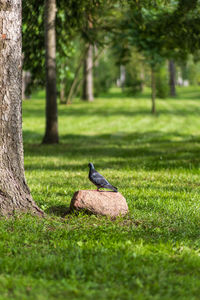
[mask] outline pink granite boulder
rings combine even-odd
[[[70,208],[70,209],[79,211],[80,210],[85,210],[93,214],[99,215],[103,215],[112,217],[116,217],[120,215],[126,215],[128,212],[128,207],[126,201],[126,199],[118,192],[103,191],[85,190],[76,191],[71,201]]]

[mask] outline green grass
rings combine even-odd
[[[153,116],[149,113],[151,104],[148,91],[134,98],[128,98],[117,90],[112,90],[110,94],[98,99],[93,103],[82,103],[77,100],[70,106],[59,106],[60,145],[41,145],[44,129],[44,93],[38,93],[29,101],[23,103],[23,122],[26,177],[34,199],[46,211],[46,218],[40,219],[29,216],[16,216],[10,219],[0,221],[0,299],[32,299],[36,300],[57,299],[169,299],[199,299],[200,289],[200,185],[199,180],[200,166],[200,88],[180,88],[176,99],[157,100],[157,115]],[[84,215],[62,217],[68,206],[74,192],[79,189],[94,189],[87,178],[89,161],[93,162],[96,168],[110,180],[126,198],[130,211],[129,215],[123,219],[111,220],[107,218]]]

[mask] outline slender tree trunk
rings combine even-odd
[[[65,84],[66,78],[62,78],[60,84],[60,104],[65,104],[66,99],[65,98]],[[61,66],[62,71],[65,67],[65,65],[63,62],[61,65]]]
[[[25,71],[22,71],[22,98],[23,100],[26,99],[26,92],[25,94],[26,88],[26,78]]]
[[[174,62],[173,60],[169,60],[169,80],[170,92],[170,96],[174,97],[175,95],[176,97],[176,89],[175,85],[176,81],[175,66]]]
[[[156,85],[155,72],[153,68],[151,68],[151,88],[152,94],[151,92],[152,104],[152,111],[151,109],[152,114],[155,114],[156,112],[156,106],[155,102],[156,94]]]
[[[21,22],[22,18],[21,13],[21,0],[2,0],[0,3],[0,215],[10,215],[17,211],[30,211],[39,215],[44,214],[37,206],[33,200],[25,180],[24,170],[22,134],[22,117],[21,113],[22,99],[22,63],[21,40]]]
[[[61,83],[60,88],[60,102],[61,104],[65,104],[65,87],[64,83]]]
[[[144,90],[145,83],[144,85],[145,80],[145,76],[143,64],[141,67],[140,74],[140,78],[141,82],[140,87],[142,93]]]
[[[29,98],[29,96],[27,96],[27,88],[28,86],[31,82],[31,73],[28,71],[23,71],[22,74],[22,99],[24,100]]]
[[[91,45],[89,45],[88,50],[86,54],[84,65],[83,74],[84,79],[83,82],[83,90],[82,99],[90,102],[94,100],[93,93],[93,46]]]
[[[97,46],[98,45],[94,45],[94,55],[95,59],[94,60],[96,61],[93,61],[93,65],[97,68],[99,65],[99,59],[98,61],[99,55],[99,50]]]
[[[47,143],[50,144],[59,142],[58,131],[57,103],[56,79],[56,33],[55,29],[56,7],[56,0],[45,0],[45,38],[46,60],[46,128],[45,135],[43,139],[43,143]]]
[[[66,100],[65,102],[65,80],[61,80],[60,87],[60,104],[65,104]]]
[[[124,65],[120,65],[120,85],[123,93],[125,84],[126,78],[126,70]]]

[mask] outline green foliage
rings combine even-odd
[[[74,68],[70,68],[70,63],[72,56],[74,53],[74,40],[78,38],[83,38],[85,42],[89,42],[99,44],[105,44],[105,36],[108,41],[108,34],[105,33],[109,31],[112,25],[112,12],[111,14],[114,1],[96,0],[92,1],[86,0],[68,0],[66,4],[65,0],[57,1],[56,27],[57,47],[57,73],[58,91],[59,89],[59,84],[65,73],[66,81],[71,78],[70,72],[74,74]],[[23,0],[23,47],[24,59],[23,66],[25,70],[29,70],[32,75],[32,88],[44,87],[45,79],[45,55],[44,32],[44,0]],[[93,23],[92,28],[88,28],[89,21]]]
[[[185,59],[188,53],[194,53],[199,50],[199,41],[200,23],[199,14],[200,6],[198,0],[181,0],[177,1],[169,1],[170,5],[163,9],[158,9],[154,14],[154,21],[152,24],[150,23],[153,18],[151,18],[149,23],[146,23],[149,33],[153,34],[155,39],[159,39],[162,46],[162,52],[166,55],[180,58]]]
[[[119,40],[135,46],[147,57],[147,60],[152,68],[154,68],[162,62],[164,57],[170,57],[186,59],[188,53],[194,53],[199,49],[200,31],[199,13],[200,7],[199,2],[195,0],[191,2],[187,0],[179,1],[156,1],[148,6],[144,3],[133,1],[129,1],[130,7],[125,13],[120,26],[121,30],[119,34]]]
[[[200,82],[200,66],[199,57],[198,60],[195,60],[195,57],[191,55],[190,55],[187,60],[187,61],[180,63],[179,65],[182,77],[184,80],[188,80],[191,85],[198,85]]]
[[[104,50],[103,54],[99,60],[97,60],[97,63],[95,67],[94,65],[94,77],[93,75],[94,81],[94,92],[95,96],[99,96],[102,93],[106,93],[116,81],[118,74],[118,67],[116,66],[112,56],[109,50]]]
[[[23,69],[31,71],[32,76],[32,89],[40,87],[44,87],[45,81],[45,54],[44,31],[44,1],[27,0],[23,2],[23,52],[24,54]],[[67,11],[63,1],[58,1],[57,6],[56,25],[57,47],[57,52],[56,56],[57,64],[57,73],[58,91],[60,82],[64,76],[67,80],[73,76],[73,69],[69,71],[70,60],[74,54],[75,48],[72,38],[77,34],[77,29],[80,19],[75,20],[74,17],[82,13],[79,11],[73,12],[76,7],[72,6],[74,1],[68,1]],[[72,18],[73,13],[76,15]]]
[[[67,95],[75,75],[77,55],[78,49],[77,44],[74,40],[73,42],[67,44],[63,44],[62,53],[57,52],[56,56],[57,72],[57,91],[60,92],[61,88],[62,83],[63,84],[65,89],[65,96]]]
[[[156,96],[159,98],[167,98],[167,97],[169,94],[169,81],[167,69],[166,65],[164,65],[159,68],[156,73]]]
[[[142,82],[141,80],[136,78],[132,78],[129,73],[128,73],[126,77],[125,86],[123,89],[127,95],[136,95],[138,93],[142,91]]]
[[[144,83],[144,73],[145,69],[144,62],[144,57],[134,48],[130,48],[130,56],[128,60],[127,58],[127,63],[125,67],[126,73],[126,78],[124,86],[125,86],[125,90],[127,94],[132,95],[137,94],[137,93],[142,91],[142,87]]]
[[[42,0],[35,1],[31,0],[22,0],[22,30],[23,44],[22,42],[23,48],[23,69],[26,70],[31,71],[32,79],[32,87],[44,86],[45,76],[45,60],[44,37],[44,1]]]
[[[83,39],[85,43],[90,43],[99,45],[108,44],[112,38],[114,46],[116,62],[120,65],[128,64],[131,56],[131,48],[134,44],[146,59],[149,65],[154,68],[163,62],[163,58],[170,57],[186,60],[188,53],[196,53],[200,46],[199,43],[200,39],[199,2],[194,0],[191,3],[185,0],[173,1],[118,1],[91,1],[87,0],[81,1],[69,0],[66,7],[66,1],[62,0],[57,2],[57,18],[56,22],[57,44],[57,73],[58,91],[64,75],[68,86],[67,90],[74,74],[74,66],[70,65],[77,53],[75,53],[74,40],[76,37]],[[32,71],[32,87],[44,86],[45,75],[44,56],[45,52],[44,47],[44,1],[27,0],[23,2],[23,37],[24,69]],[[96,91],[105,90],[110,84],[113,78],[104,80],[100,77],[100,84],[96,83]],[[140,79],[136,78],[133,85],[139,88],[139,83]],[[127,77],[131,77],[130,73]]]

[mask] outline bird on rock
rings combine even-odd
[[[90,169],[89,172],[89,179],[93,184],[97,186],[97,190],[98,192],[100,188],[112,189],[111,190],[117,193],[118,189],[110,184],[101,174],[96,171],[93,164],[91,163],[88,164],[88,165]]]

